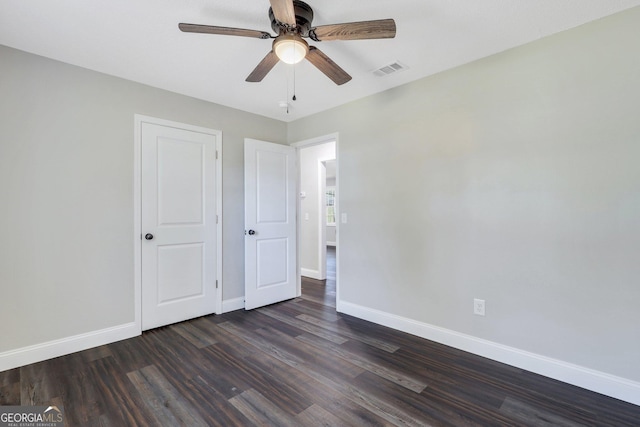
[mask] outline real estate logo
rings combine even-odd
[[[64,427],[64,416],[62,407],[56,406],[0,406],[0,427]]]

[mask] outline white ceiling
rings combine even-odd
[[[284,121],[290,121],[473,61],[640,4],[639,0],[306,0],[314,9],[313,25],[318,25],[387,18],[394,18],[397,25],[396,39],[309,43],[318,47],[351,75],[353,80],[342,86],[337,86],[305,60],[295,67],[295,79],[297,101],[293,102],[293,67],[279,63],[261,83],[246,83],[245,78],[272,47],[270,40],[179,32],[178,22],[245,28],[272,32],[267,14],[269,0],[0,0],[0,44],[134,81]],[[385,77],[374,77],[372,70],[397,61],[409,66],[408,70]],[[291,106],[288,114],[279,104],[288,99]]]

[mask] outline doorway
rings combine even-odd
[[[298,148],[299,170],[299,254],[300,274],[306,280],[327,281],[329,273],[337,294],[337,261],[338,225],[335,220],[338,215],[338,172],[337,150],[338,136],[336,134],[291,144]],[[330,269],[327,268],[327,262],[331,263]],[[328,242],[333,246],[327,246]]]

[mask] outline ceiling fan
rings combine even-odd
[[[299,0],[270,0],[271,7],[268,12],[272,29],[277,33],[276,37],[265,31],[183,23],[179,23],[179,29],[184,32],[239,36],[263,39],[273,39],[272,49],[262,60],[246,79],[247,82],[260,82],[280,60],[289,64],[295,64],[306,58],[310,62],[335,83],[341,85],[351,80],[351,76],[315,46],[311,46],[302,38],[308,38],[316,42],[336,40],[379,39],[395,37],[396,31],[395,21],[391,19],[386,19],[317,26],[312,27],[313,11],[309,5]]]

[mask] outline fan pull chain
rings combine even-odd
[[[289,101],[288,103],[289,95],[289,73],[286,73],[286,98],[285,96],[286,104],[286,114],[289,114]]]
[[[296,64],[294,64],[293,67],[293,95],[292,100],[295,101],[297,100],[295,92],[296,92]]]

